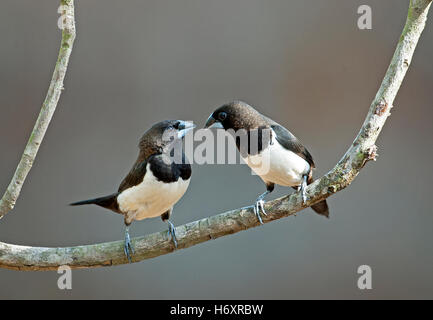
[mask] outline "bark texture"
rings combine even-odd
[[[375,143],[390,113],[394,100],[411,62],[418,41],[425,26],[428,12],[432,0],[410,0],[407,20],[394,55],[381,85],[370,107],[364,123],[354,141],[342,158],[331,171],[307,187],[308,203],[303,204],[301,194],[295,193],[269,202],[264,206],[268,214],[262,221],[266,223],[289,216],[340,191],[350,185],[367,162],[371,160],[376,160],[377,150]],[[52,270],[66,264],[72,268],[86,268],[117,265],[128,263],[123,251],[123,241],[64,248],[46,248],[19,246],[0,242],[0,267],[19,270]],[[176,228],[179,249],[187,248],[197,244],[248,229],[259,225],[251,207],[234,210],[180,226]],[[136,252],[133,257],[133,261],[137,262],[173,252],[174,247],[166,231],[132,239],[132,243]]]
[[[60,2],[63,13],[61,12],[63,19],[65,19],[64,27],[62,31],[62,39],[58,57],[47,94],[34,127],[13,177],[0,202],[0,219],[13,209],[18,198],[26,178],[32,167],[38,151],[59,101],[68,64],[76,33],[75,31],[74,4],[73,0],[63,0]]]

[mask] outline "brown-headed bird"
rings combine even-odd
[[[275,184],[293,187],[302,193],[303,202],[307,201],[306,192],[307,185],[313,182],[312,172],[315,166],[312,156],[308,151],[291,132],[276,122],[263,115],[246,103],[241,101],[233,101],[218,108],[212,113],[205,124],[205,128],[213,127],[222,128],[230,132],[234,135],[237,147],[243,159],[257,175],[259,175],[266,185],[267,190],[257,198],[254,207],[254,211],[259,221],[263,223],[260,212],[266,215],[264,208],[264,199],[266,195],[273,191]],[[329,216],[328,204],[324,201],[312,205],[312,209],[320,215]],[[243,136],[247,139],[242,140]]]
[[[176,248],[177,243],[174,225],[169,220],[174,206],[184,194],[189,186],[191,174],[191,166],[187,161],[182,148],[182,139],[186,133],[195,127],[192,123],[180,120],[167,120],[155,124],[141,137],[139,144],[139,155],[131,170],[121,183],[117,192],[107,196],[73,203],[71,205],[75,206],[79,205],[94,204],[111,210],[124,216],[125,230],[125,238],[124,251],[130,263],[134,250],[131,244],[129,233],[129,227],[133,221],[156,217],[160,216],[164,222],[168,222],[168,231]]]

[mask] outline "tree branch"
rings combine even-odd
[[[299,192],[277,199],[266,204],[267,217],[263,219],[265,223],[292,215],[301,210],[332,195],[350,185],[367,162],[376,159],[376,148],[375,143],[389,115],[394,100],[410,64],[417,43],[426,23],[427,15],[432,0],[411,0],[407,20],[392,60],[360,131],[353,143],[342,158],[331,171],[310,185],[307,190],[309,200],[304,206]],[[52,270],[61,265],[68,265],[72,268],[86,268],[116,265],[128,263],[123,252],[123,241],[65,248],[47,248],[29,247],[0,243],[0,267],[19,270]],[[259,225],[251,207],[234,210],[177,227],[177,233],[179,249],[187,248],[200,243],[251,228]],[[173,252],[174,247],[166,232],[160,232],[132,239],[136,251],[132,261],[137,262]]]
[[[18,198],[25,180],[32,167],[40,145],[57,106],[60,97],[67,68],[75,37],[74,3],[73,0],[61,0],[61,4],[64,11],[62,17],[66,18],[68,23],[63,23],[64,27],[62,33],[62,38],[58,58],[49,88],[38,117],[16,170],[12,179],[0,202],[0,219],[6,214],[13,209]]]

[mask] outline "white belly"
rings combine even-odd
[[[302,182],[302,177],[310,171],[310,167],[309,163],[295,153],[283,148],[275,138],[274,139],[275,133],[272,138],[272,144],[258,155],[249,156],[243,159],[257,175],[258,175],[266,182],[270,182],[284,186],[299,186]]]
[[[171,209],[180,199],[186,191],[189,185],[190,180],[184,180],[179,177],[178,181],[169,183],[162,182],[157,180],[152,173],[148,163],[146,173],[143,182],[122,192],[117,199],[120,210],[127,214],[127,219],[131,221],[136,220],[140,220],[159,216]]]

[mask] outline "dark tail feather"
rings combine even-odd
[[[75,206],[91,204],[95,204],[102,207],[109,209],[115,212],[119,212],[118,204],[116,198],[118,194],[119,193],[115,193],[108,196],[92,199],[76,202],[70,204],[71,206]]]
[[[311,207],[317,214],[325,216],[325,217],[329,218],[329,209],[326,200],[323,200],[311,206]],[[311,184],[313,181],[312,171],[310,171],[308,179],[308,184]]]
[[[328,218],[329,218],[329,209],[326,200],[323,200],[311,206],[311,207],[314,211],[320,215],[322,215]]]

